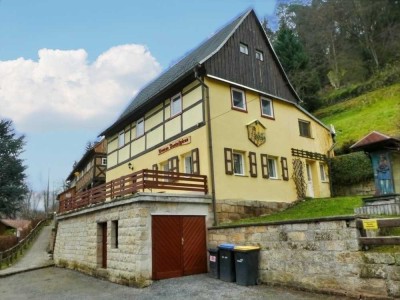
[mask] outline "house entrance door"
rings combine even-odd
[[[207,260],[206,241],[205,220],[205,216],[152,216],[152,263],[153,267],[152,274],[153,279],[161,279],[177,277],[187,275],[203,273],[207,272]]]
[[[310,163],[306,163],[307,181],[307,192],[306,196],[312,198],[314,198],[313,179],[312,176],[312,168]]]

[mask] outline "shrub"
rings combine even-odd
[[[368,181],[373,178],[373,173],[372,166],[370,160],[367,155],[362,152],[355,152],[349,154],[338,156],[331,159],[331,167],[332,185],[338,185],[347,186]]]

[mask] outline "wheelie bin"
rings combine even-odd
[[[234,252],[233,252],[235,245],[231,244],[222,244],[218,246],[219,250],[219,259],[220,275],[220,279],[227,282],[234,282],[236,279],[235,271]]]
[[[219,249],[217,248],[210,248],[208,249],[209,253],[209,267],[210,273],[209,271],[209,276],[213,278],[219,279]]]
[[[247,286],[252,285],[256,285],[258,282],[258,272],[259,252],[260,248],[256,246],[236,246],[234,249],[235,262],[236,278],[236,284]]]

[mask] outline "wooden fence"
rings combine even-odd
[[[378,229],[383,228],[391,228],[400,227],[400,218],[394,218],[390,219],[377,219],[369,220],[371,219],[362,220],[358,220],[356,225],[359,230],[361,235],[359,239],[360,244],[364,246],[379,245],[400,245],[400,236],[385,236],[367,237],[366,227],[365,225],[365,221],[370,222],[370,227],[377,227]],[[376,220],[376,225],[375,223]]]
[[[23,250],[27,249],[28,245],[36,238],[39,233],[41,229],[48,220],[44,219],[37,224],[26,237],[19,241],[19,243],[11,248],[2,252],[0,252],[0,270],[3,265],[3,264],[8,265],[14,262],[18,257],[18,255],[22,254]]]
[[[103,202],[107,199],[112,199],[129,195],[145,190],[156,191],[172,190],[198,192],[208,194],[207,181],[207,176],[182,173],[145,169],[140,171],[127,175],[85,191],[77,193],[73,196],[60,201],[59,206],[59,213],[67,212],[76,209],[82,208],[92,204]]]

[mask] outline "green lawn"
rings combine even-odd
[[[238,220],[228,225],[266,222],[290,220],[294,220],[314,218],[347,215],[354,215],[354,208],[362,206],[362,202],[361,197],[355,196],[353,197],[340,197],[330,198],[310,199],[302,201],[283,211],[275,214],[264,216]]]
[[[345,101],[317,111],[314,113],[316,117],[321,119],[326,125],[333,124],[337,133],[338,148],[346,141],[354,140],[357,141],[369,133],[374,130],[390,135],[395,136],[400,134],[400,84],[396,84],[391,86],[373,91],[350,100]]]

